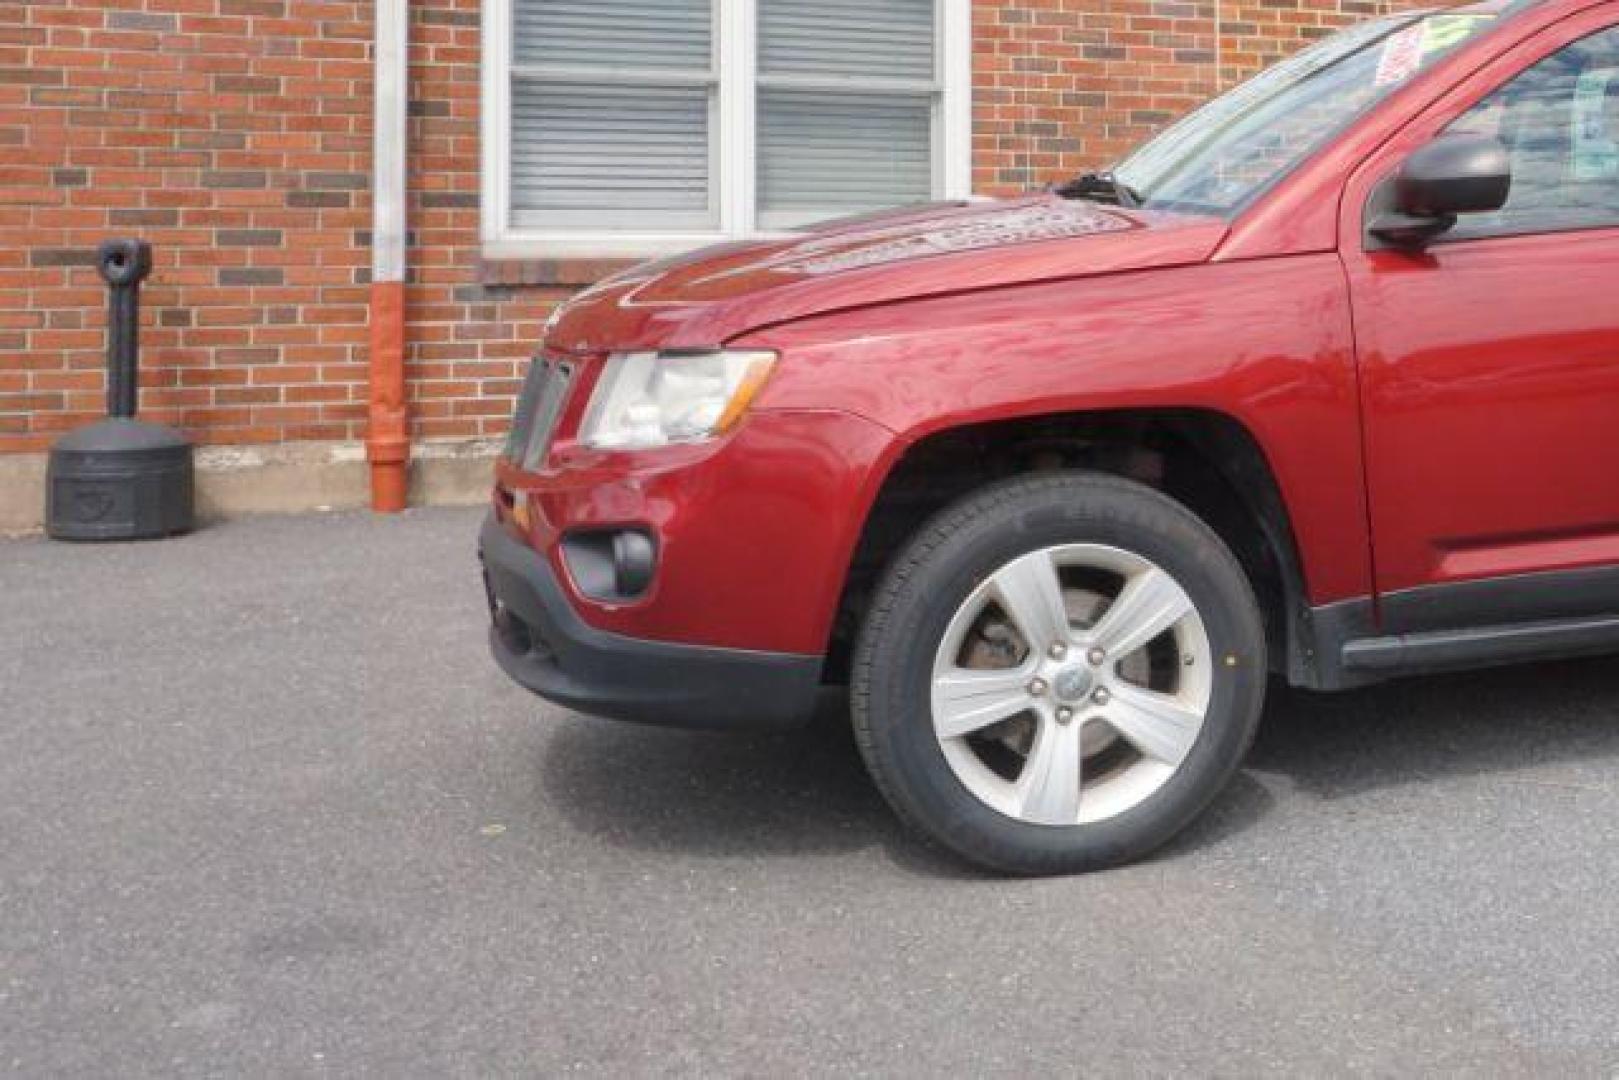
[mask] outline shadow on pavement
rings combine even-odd
[[[670,731],[576,717],[569,718],[549,742],[541,767],[542,782],[554,809],[578,829],[617,844],[685,856],[725,858],[815,857],[882,846],[901,864],[927,874],[968,875],[972,873],[914,838],[901,826],[867,776],[847,720],[847,701],[829,697],[810,726],[782,735],[711,734]]]
[[[550,742],[540,769],[549,802],[578,829],[621,845],[701,857],[810,857],[882,846],[901,868],[923,875],[973,879],[980,875],[915,839],[899,824],[866,775],[840,702],[829,701],[811,727],[780,736],[707,735],[642,728],[605,721],[571,718]],[[1609,658],[1405,681],[1340,695],[1309,694],[1276,684],[1247,767],[1199,820],[1166,848],[1161,857],[1177,857],[1220,843],[1249,829],[1274,809],[1275,798],[1255,774],[1281,774],[1310,796],[1328,799],[1449,776],[1497,772],[1564,760],[1619,757],[1619,660]]]
[[[1308,794],[1329,800],[1378,789],[1450,777],[1509,772],[1529,767],[1619,756],[1619,658],[1605,657],[1399,681],[1343,695],[1321,695],[1274,687],[1264,723],[1249,759],[1249,769],[1286,775]]]

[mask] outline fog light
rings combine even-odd
[[[657,550],[655,542],[647,532],[636,529],[571,533],[561,542],[564,560],[570,576],[579,592],[590,599],[608,603],[631,601],[645,594],[656,572]]]
[[[644,533],[633,531],[626,531],[613,535],[612,549],[616,588],[620,595],[631,597],[643,595],[651,584],[656,562],[656,552],[651,538]]]

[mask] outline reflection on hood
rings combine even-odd
[[[750,268],[817,276],[929,256],[985,249],[1020,243],[1071,238],[1130,229],[1128,220],[1083,203],[1042,202],[1032,205],[1021,205],[918,233],[914,223],[811,240],[795,246],[784,259]]]

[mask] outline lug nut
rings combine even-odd
[[[1069,723],[1073,719],[1074,713],[1072,709],[1067,707],[1062,707],[1057,709],[1055,715],[1058,722],[1065,725]]]
[[[1036,696],[1044,695],[1048,689],[1048,684],[1042,679],[1035,679],[1029,685],[1028,689],[1030,694]]]
[[[1109,691],[1105,688],[1099,687],[1095,691],[1092,697],[1093,703],[1100,706],[1108,704],[1111,699]]]
[[[1067,646],[1059,641],[1050,645],[1049,654],[1052,659],[1061,659],[1067,654]]]
[[[1101,666],[1106,659],[1106,654],[1104,650],[1099,647],[1091,649],[1088,653],[1087,659],[1092,666]]]

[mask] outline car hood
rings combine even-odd
[[[638,267],[604,281],[567,304],[547,329],[546,347],[565,352],[716,347],[749,331],[797,319],[860,307],[960,292],[1202,262],[1211,256],[1228,229],[1223,220],[1126,209],[1044,195],[997,202],[947,203],[829,222],[788,238],[725,245]]]

